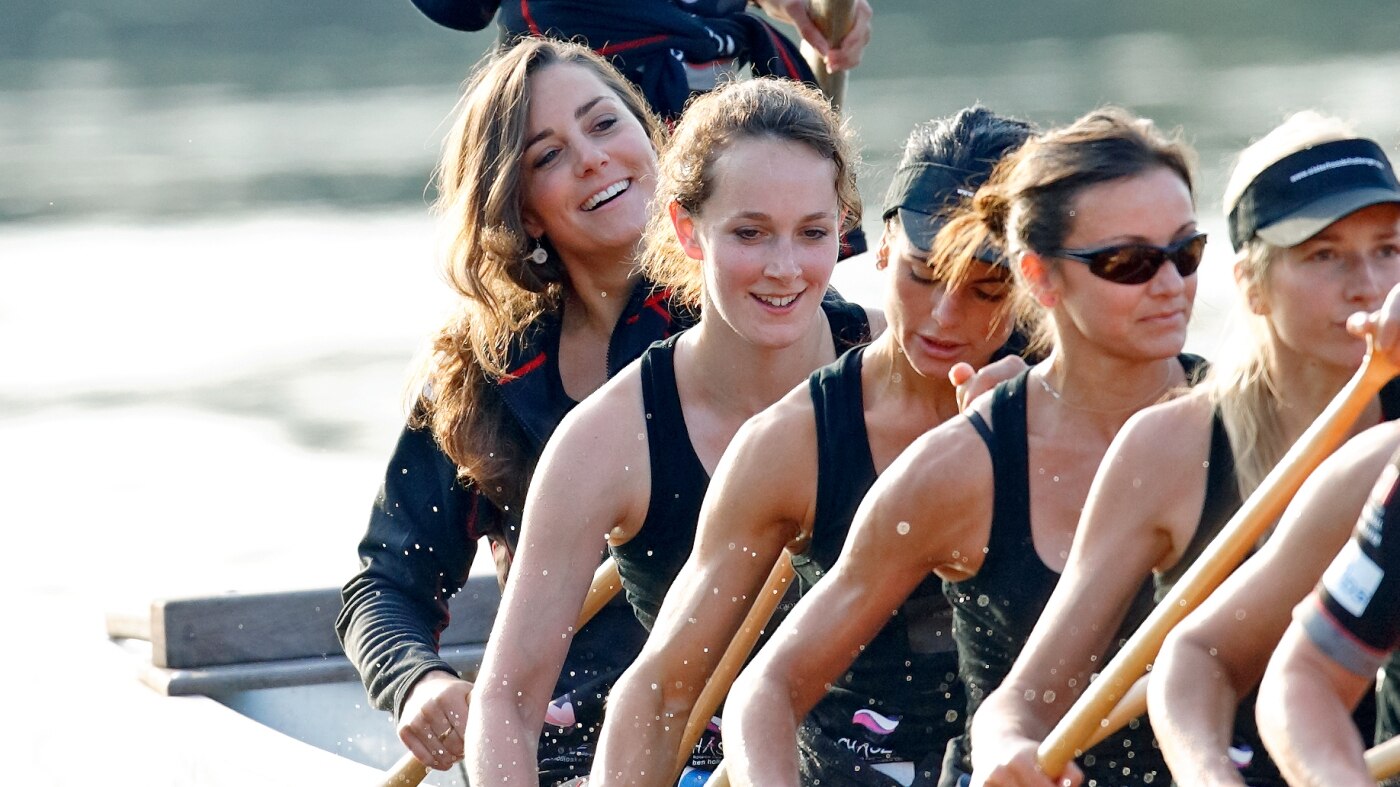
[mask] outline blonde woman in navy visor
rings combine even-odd
[[[1233,479],[1214,495],[1247,495],[1356,369],[1366,351],[1362,333],[1375,333],[1380,350],[1394,354],[1400,275],[1400,186],[1384,150],[1335,120],[1303,112],[1245,151],[1226,192],[1231,238],[1237,251],[1236,273],[1257,326],[1266,329],[1253,358],[1221,375],[1217,409],[1232,448]],[[1286,515],[1268,541],[1167,640],[1156,666],[1150,692],[1151,716],[1176,781],[1193,784],[1284,784],[1259,743],[1253,706],[1254,691],[1272,650],[1288,626],[1290,609],[1309,591],[1346,538],[1346,528],[1322,530]],[[1354,521],[1363,507],[1369,483],[1330,483],[1330,505],[1343,522]],[[1356,431],[1400,416],[1400,390],[1392,383],[1358,420]],[[1187,556],[1200,553],[1202,537],[1191,542]],[[1369,738],[1373,718],[1356,719]],[[1351,319],[1359,312],[1372,312],[1367,319]]]

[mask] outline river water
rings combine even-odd
[[[413,355],[449,302],[435,271],[426,182],[462,76],[491,43],[491,33],[463,35],[433,26],[404,1],[351,8],[326,0],[297,3],[129,0],[115,8],[92,0],[15,8],[0,29],[0,478],[11,559],[0,585],[17,604],[15,625],[57,653],[45,674],[79,673],[100,643],[104,611],[138,609],[155,597],[338,585],[354,568],[354,547],[401,419],[403,384]],[[1102,103],[1122,104],[1180,130],[1200,151],[1200,208],[1211,242],[1190,349],[1208,353],[1218,347],[1232,302],[1219,193],[1232,153],[1295,109],[1314,107],[1351,120],[1394,152],[1400,136],[1400,6],[1389,0],[1313,4],[1244,0],[1221,4],[879,0],[867,61],[851,76],[847,112],[866,152],[861,184],[872,238],[894,157],[910,124],[977,102],[1045,124],[1060,123]],[[19,707],[40,709],[28,750],[37,764],[62,755],[62,741],[50,733],[51,681],[21,681]],[[869,268],[851,264],[838,271],[838,286],[859,301],[878,301],[881,281]]]

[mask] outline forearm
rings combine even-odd
[[[1288,670],[1269,686],[1262,687],[1257,707],[1260,732],[1274,761],[1290,784],[1323,787],[1373,786],[1375,782],[1366,771],[1362,742],[1351,719],[1350,711],[1333,691],[1329,691],[1295,670]]]
[[[1373,785],[1364,762],[1364,744],[1352,721],[1351,711],[1364,692],[1370,689],[1369,678],[1346,669],[1316,647],[1300,627],[1294,626],[1278,647],[1261,683],[1256,710],[1259,732],[1276,764],[1290,785]]]
[[[475,490],[459,481],[454,464],[439,450],[428,431],[405,428],[401,434],[373,506],[366,531],[357,548],[362,569],[342,587],[343,606],[334,626],[343,648],[359,672],[375,707],[399,713],[411,687],[426,673],[436,669],[452,672],[452,668],[438,657],[438,635],[448,623],[447,599],[466,579],[476,549],[475,532],[495,521],[496,511]]]
[[[994,757],[1004,746],[1026,741],[1038,743],[1044,739],[1067,707],[1061,703],[1044,703],[1042,692],[1006,682],[986,697],[973,719],[970,732],[977,745],[974,749],[974,764],[980,759],[979,755]]]
[[[1154,667],[1149,687],[1149,709],[1154,731],[1176,782],[1196,785],[1243,784],[1241,777],[1228,756],[1235,716],[1241,695],[1225,668],[1205,649],[1195,643],[1171,638]]]
[[[724,727],[726,761],[732,784],[758,787],[786,787],[800,784],[796,742],[798,723],[817,701],[800,696],[789,680],[778,677],[770,666],[756,662],[737,679],[726,708]]]
[[[345,653],[360,674],[372,704],[379,709],[393,711],[397,718],[413,684],[428,672],[438,669],[456,674],[452,667],[439,657],[439,634],[448,624],[447,598],[462,580],[456,573],[448,575],[446,564],[418,555],[391,554],[392,550],[361,547],[363,569],[342,588],[343,607],[336,621],[336,632]],[[473,543],[457,547],[464,556],[472,552]],[[365,543],[376,537],[376,530],[372,527]]]
[[[470,783],[480,785],[532,785],[538,782],[537,770],[538,742],[543,722],[543,712],[548,702],[528,702],[523,699],[534,695],[526,691],[523,697],[510,689],[509,678],[478,682],[467,724],[466,745],[466,765]]]
[[[607,712],[589,782],[595,785],[663,785],[670,781],[690,712],[697,692],[686,692],[682,695],[662,690],[664,686],[673,685],[655,666],[639,661],[627,671],[614,687],[609,698]]]

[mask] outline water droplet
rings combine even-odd
[[[906,521],[900,521],[896,526],[896,532],[900,535],[907,535],[911,529],[910,523]]]

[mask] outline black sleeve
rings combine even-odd
[[[500,4],[500,0],[412,0],[413,4],[426,16],[433,21],[448,28],[465,31],[476,31],[484,29],[491,21]]]
[[[465,582],[475,555],[477,537],[495,520],[495,510],[484,497],[458,479],[454,463],[440,450],[428,429],[404,428],[387,468],[385,478],[374,504],[366,533],[358,548],[362,568],[342,589],[343,608],[336,621],[337,634],[347,655],[360,674],[373,706],[399,714],[409,689],[426,672],[438,669],[456,672],[438,656],[439,636],[448,623],[447,601]]]
[[[1314,603],[1301,605],[1295,615],[1316,646],[1346,669],[1363,676],[1373,676],[1384,658],[1400,644],[1400,454],[1396,454],[1382,475],[1354,531],[1352,539],[1342,550],[1325,573],[1319,585]]]

